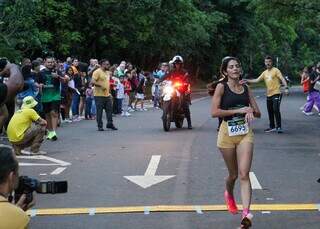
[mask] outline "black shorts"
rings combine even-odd
[[[0,104],[1,106],[4,102],[7,96],[7,85],[3,83],[0,83]]]
[[[58,113],[59,113],[60,109],[60,101],[51,101],[53,102],[42,103],[43,105],[43,110],[45,114],[52,112],[50,111],[54,111]]]

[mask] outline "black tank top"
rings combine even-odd
[[[244,92],[240,94],[235,93],[232,91],[231,90],[226,82],[223,83],[224,87],[224,93],[221,100],[221,104],[220,105],[221,109],[226,110],[238,109],[247,106],[249,106],[250,103],[249,98],[248,88],[245,84],[244,86],[243,84]],[[242,114],[236,114],[236,115],[224,117],[223,120],[226,121],[233,119],[235,117],[243,117],[246,115]]]

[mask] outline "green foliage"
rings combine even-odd
[[[115,62],[125,59],[146,69],[151,70],[160,62],[169,60],[175,54],[183,55],[186,60],[186,66],[196,78],[200,76],[205,79],[211,79],[211,75],[217,75],[222,57],[228,55],[240,56],[245,72],[255,78],[263,69],[263,57],[268,54],[278,58],[279,68],[286,74],[296,76],[302,66],[311,64],[320,60],[320,38],[319,34],[320,24],[320,8],[317,0],[194,0],[44,0],[2,0],[0,4],[0,56],[6,56],[13,60],[18,60],[25,56],[35,57],[44,55],[53,51],[56,57],[77,56],[86,62],[90,57],[101,58],[106,57]]]

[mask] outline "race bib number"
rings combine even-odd
[[[237,120],[230,120],[227,122],[228,126],[228,135],[231,136],[235,136],[244,135],[248,133],[249,131],[249,127],[247,122],[243,119],[239,119]]]

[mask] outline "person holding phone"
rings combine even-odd
[[[60,80],[63,78],[59,72],[55,70],[54,61],[54,57],[47,57],[45,63],[45,67],[40,73],[39,82],[40,86],[42,92],[41,101],[43,105],[43,110],[45,114],[45,118],[47,122],[47,126],[48,132],[47,139],[54,141],[58,139],[56,131],[58,123],[59,118],[60,104],[61,100],[60,85]]]

